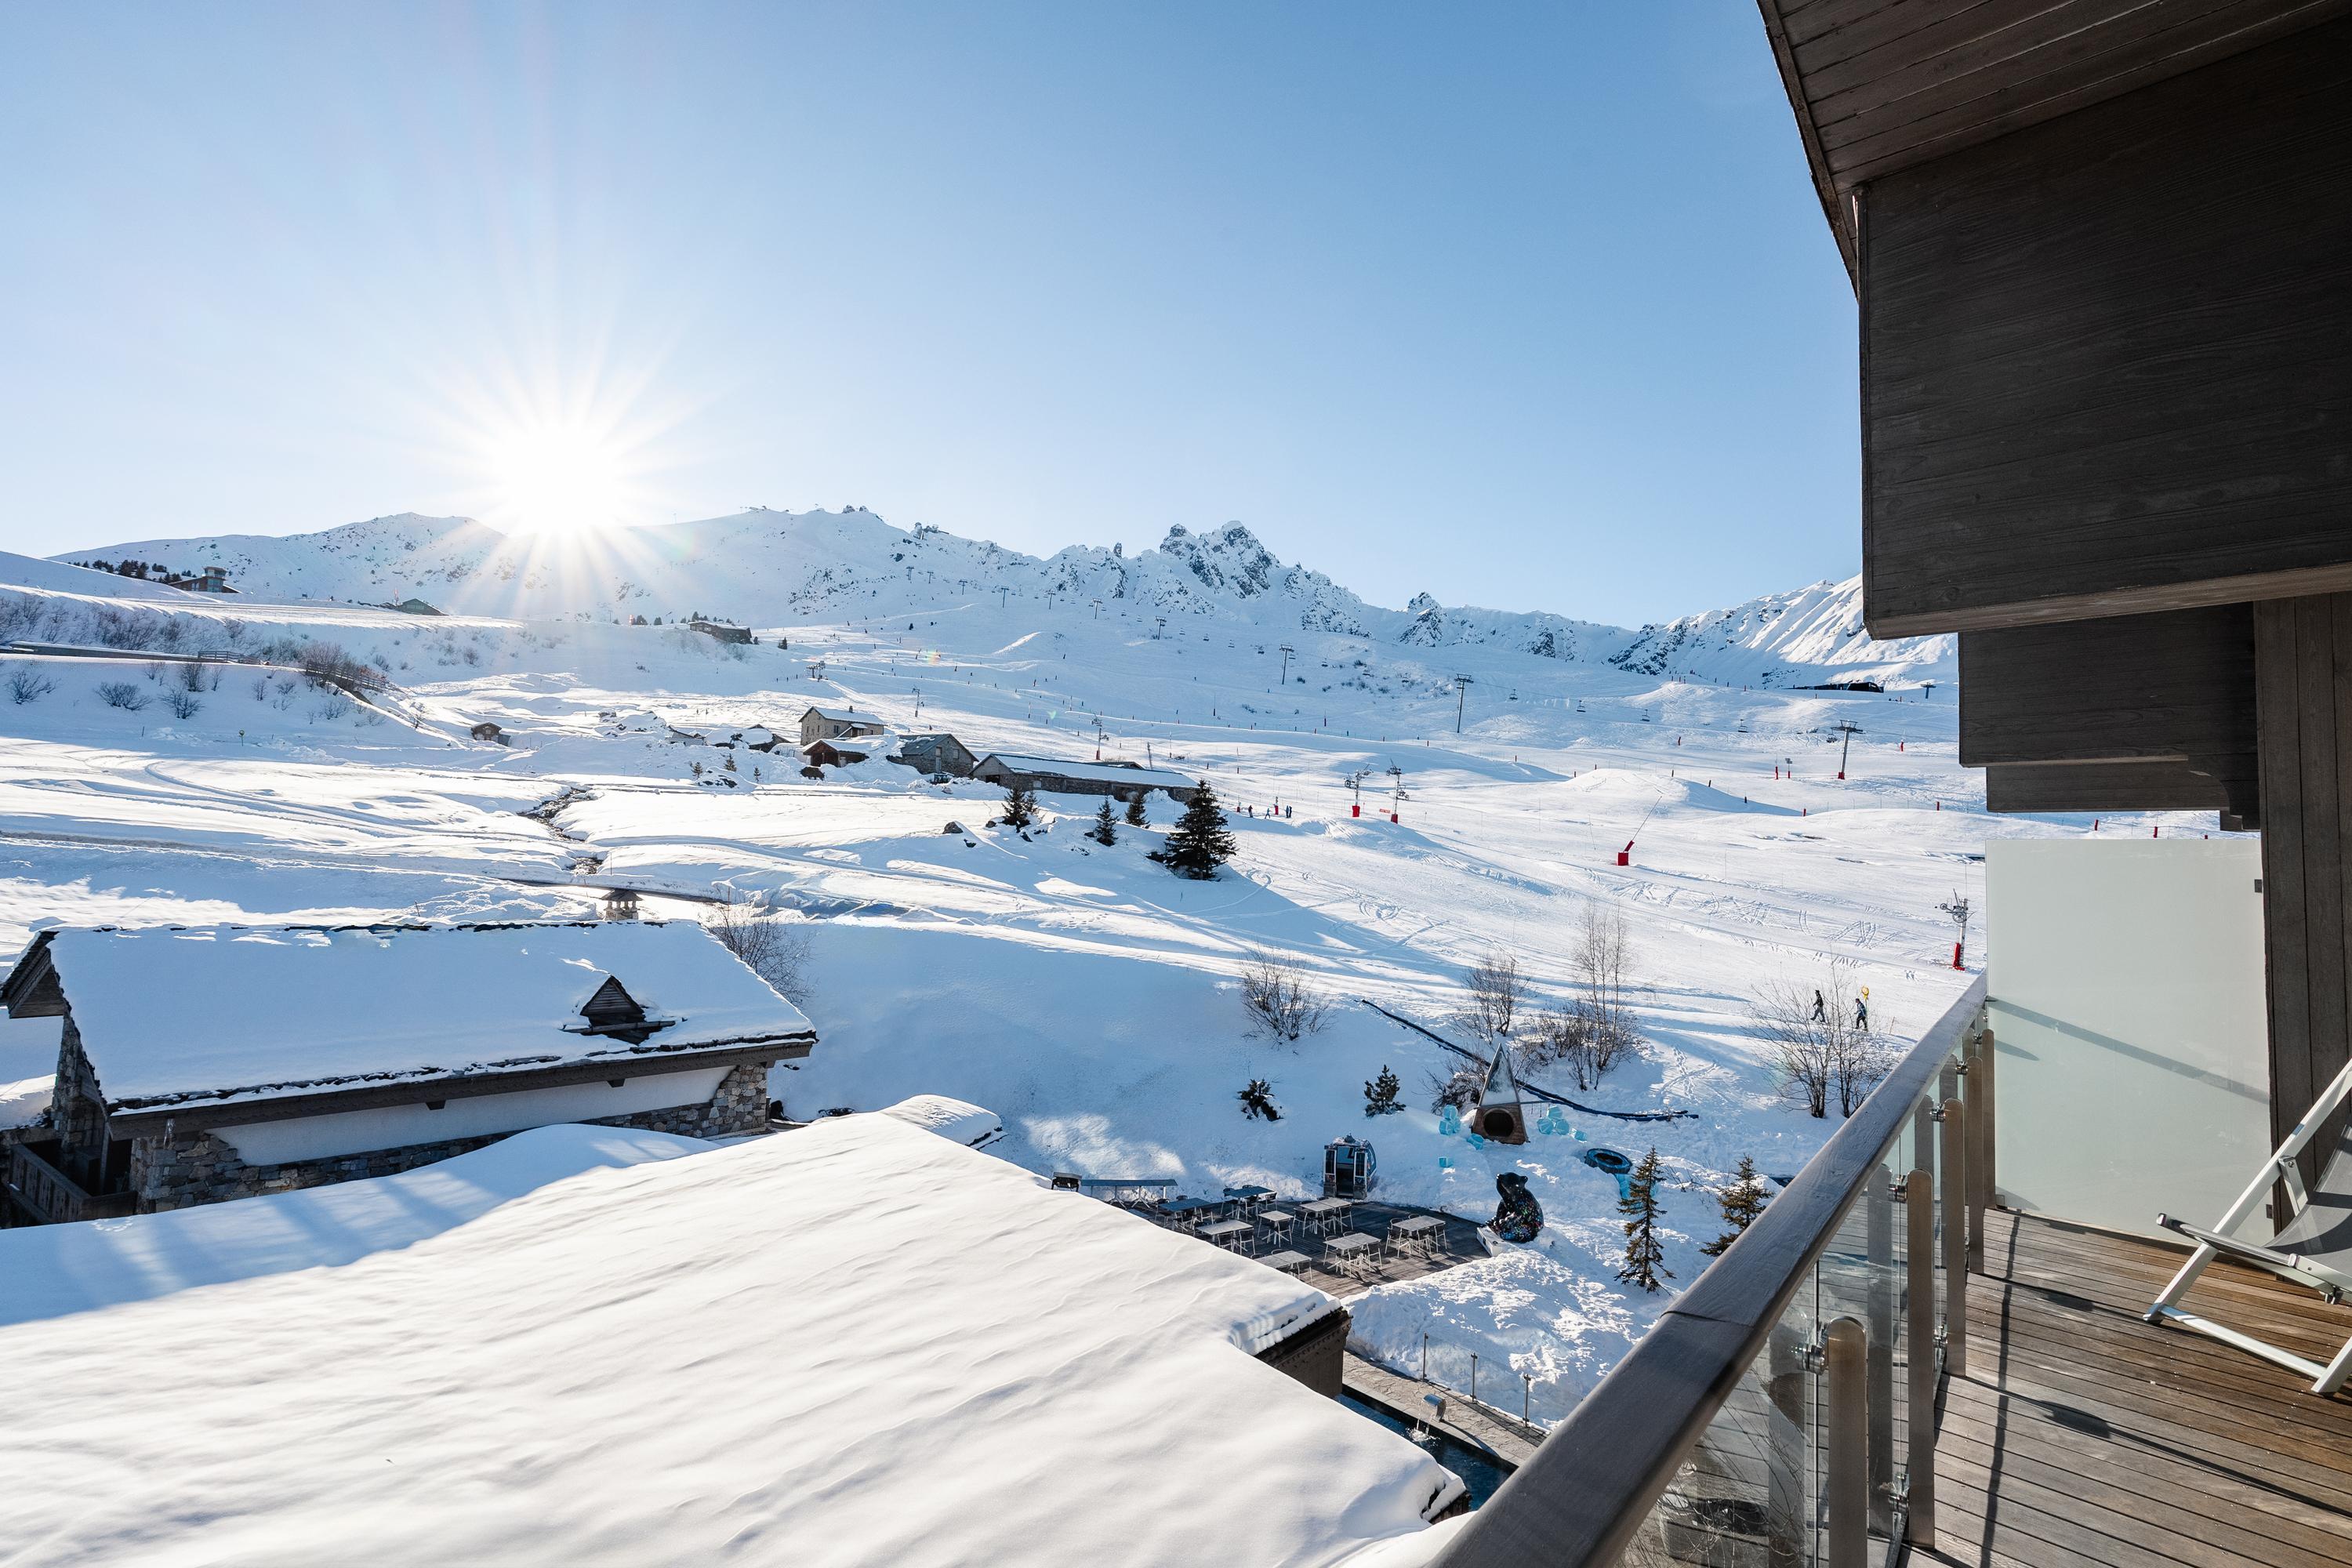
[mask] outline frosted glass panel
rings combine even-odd
[[[2252,837],[2164,840],[1995,840],[1988,846],[1987,906],[1990,1015],[1999,1050],[1995,1171],[2003,1204],[2151,1236],[2159,1211],[2210,1225],[2251,1180],[2270,1145],[2259,842]]]

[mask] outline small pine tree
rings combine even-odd
[[[1124,817],[1125,824],[1130,827],[1142,828],[1149,826],[1149,819],[1146,809],[1145,791],[1138,790],[1128,797]]]
[[[1115,815],[1109,800],[1107,796],[1099,805],[1092,836],[1099,844],[1107,847],[1115,845],[1117,841]]]
[[[1034,819],[1035,805],[1034,795],[1025,786],[1016,783],[1007,787],[1005,802],[1001,814],[1001,820],[1006,825],[1018,829],[1025,829]]]
[[[1211,785],[1204,778],[1197,784],[1193,798],[1154,858],[1161,860],[1179,875],[1196,879],[1213,879],[1218,868],[1234,855],[1236,846]]]
[[[1398,1112],[1404,1108],[1399,1103],[1400,1079],[1385,1063],[1377,1079],[1364,1085],[1366,1101],[1365,1115],[1370,1118]]]
[[[1281,1120],[1281,1113],[1272,1099],[1270,1084],[1263,1079],[1253,1079],[1235,1095],[1246,1117],[1273,1122]]]
[[[1708,1257],[1718,1256],[1751,1225],[1765,1205],[1767,1195],[1751,1157],[1743,1155],[1738,1163],[1735,1180],[1719,1191],[1717,1197],[1725,1230],[1715,1241],[1704,1245],[1700,1251]]]
[[[1631,1176],[1626,1194],[1620,1200],[1619,1212],[1625,1216],[1626,1245],[1623,1266],[1616,1277],[1654,1294],[1663,1281],[1675,1277],[1663,1267],[1664,1252],[1655,1234],[1655,1223],[1661,1212],[1656,1197],[1655,1185],[1662,1173],[1657,1151],[1654,1145]]]

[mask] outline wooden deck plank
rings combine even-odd
[[[2051,1568],[2079,1563],[2115,1568],[2300,1568],[2352,1562],[2352,1398],[2314,1398],[2294,1374],[2185,1331],[2146,1323],[2139,1315],[2183,1256],[2159,1245],[1995,1210],[1988,1215],[1985,1271],[1969,1280],[1969,1375],[1947,1386],[1937,1449],[1937,1550],[1914,1552],[1911,1562],[1981,1568]],[[2352,1315],[2253,1270],[2221,1264],[2189,1295],[2188,1307],[2306,1354],[2330,1355],[2352,1329]]]

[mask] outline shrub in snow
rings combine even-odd
[[[313,710],[314,717],[319,720],[331,722],[340,721],[349,716],[353,710],[353,702],[339,691],[331,689],[322,695]]]
[[[203,707],[200,700],[192,690],[177,689],[168,693],[164,700],[167,706],[175,718],[185,720],[193,717]]]
[[[53,679],[30,668],[19,668],[11,671],[8,681],[8,693],[16,705],[25,705],[37,700],[54,690],[56,684]]]
[[[1035,818],[1035,804],[1034,796],[1029,790],[1017,783],[1007,787],[1004,804],[999,818],[1003,824],[1016,829],[1025,829]]]
[[[1455,1068],[1444,1079],[1432,1072],[1427,1079],[1432,1092],[1431,1109],[1433,1112],[1442,1112],[1447,1109],[1466,1110],[1475,1105],[1483,1089],[1486,1076],[1485,1068],[1474,1066],[1463,1066]]]
[[[205,666],[191,662],[174,667],[180,688],[184,692],[200,692],[205,690],[207,671]]]
[[[1811,1115],[1821,1119],[1834,1102],[1842,1116],[1850,1116],[1892,1067],[1896,1052],[1859,1021],[1847,963],[1837,963],[1822,985],[1809,988],[1785,979],[1767,983],[1750,1006],[1758,1030],[1774,1047],[1784,1092],[1802,1101]]]
[[[1273,1101],[1269,1082],[1262,1079],[1252,1079],[1236,1095],[1245,1117],[1272,1122],[1281,1121],[1281,1112]]]
[[[1123,817],[1126,826],[1141,829],[1149,826],[1146,800],[1147,792],[1139,789],[1128,798]]]
[[[1703,1245],[1700,1250],[1707,1256],[1719,1256],[1760,1214],[1769,1196],[1750,1156],[1742,1155],[1733,1182],[1718,1191],[1717,1199],[1725,1230],[1715,1241]]]
[[[706,931],[794,1005],[804,1006],[809,995],[810,945],[806,933],[751,902],[736,890],[727,889],[727,899],[705,921]]]
[[[1241,997],[1251,1022],[1251,1032],[1294,1043],[1304,1034],[1319,1031],[1328,1011],[1328,998],[1307,984],[1303,969],[1294,961],[1258,952],[1251,957],[1241,976]]]
[[[148,699],[134,683],[128,681],[103,682],[96,688],[97,694],[108,706],[131,711],[140,710],[147,705]]]
[[[1662,1212],[1656,1199],[1656,1184],[1662,1173],[1657,1151],[1654,1145],[1631,1176],[1626,1192],[1618,1204],[1619,1212],[1625,1216],[1624,1230],[1627,1238],[1624,1263],[1616,1277],[1653,1293],[1660,1289],[1662,1280],[1675,1278],[1664,1266],[1664,1251],[1655,1233],[1656,1222]]]
[[[1486,955],[1467,972],[1465,978],[1470,1022],[1478,1034],[1491,1041],[1509,1038],[1524,993],[1516,957],[1499,949],[1489,949]]]
[[[1205,778],[1197,784],[1193,798],[1160,848],[1150,856],[1178,874],[1195,879],[1213,879],[1220,865],[1230,859],[1236,847],[1213,789]]]
[[[1370,1118],[1400,1112],[1404,1109],[1399,1101],[1400,1079],[1385,1063],[1377,1079],[1365,1084],[1364,1089],[1366,1100],[1365,1115]]]

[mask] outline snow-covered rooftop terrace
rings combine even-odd
[[[222,1281],[0,1328],[0,1363],[43,1369],[16,1383],[0,1445],[6,1545],[28,1562],[535,1562],[580,1565],[723,1561],[751,1564],[1286,1564],[1422,1555],[1424,1513],[1450,1504],[1460,1484],[1414,1446],[1253,1358],[1337,1306],[1326,1296],[1259,1264],[1171,1234],[889,1115],[864,1115],[680,1157],[580,1171],[426,1235],[395,1225],[394,1248],[352,1258],[341,1226],[287,1226],[275,1212],[304,1193],[86,1227],[86,1248],[176,1260],[190,1278]],[[579,1131],[548,1128],[436,1166],[510,1189],[503,1162],[546,1162],[538,1145]],[[188,1268],[190,1248],[224,1246],[238,1215],[268,1237],[265,1275]],[[47,1231],[0,1232],[0,1279],[33,1258]],[[84,1274],[133,1279],[152,1270],[85,1256]],[[330,1267],[297,1268],[306,1244]],[[347,1205],[380,1184],[336,1189]]]
[[[613,1058],[642,1058],[729,1044],[811,1034],[809,1020],[697,924],[618,921],[404,927],[61,929],[47,941],[83,1046],[110,1104],[148,1105],[190,1097],[257,1099],[349,1081],[428,1078]],[[655,1019],[675,1020],[641,1044],[583,1033],[582,1007],[610,975]]]

